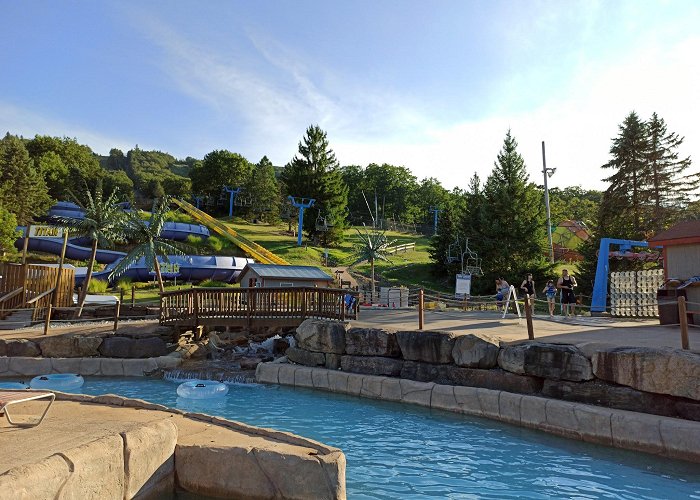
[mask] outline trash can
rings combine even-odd
[[[660,287],[657,291],[658,314],[661,325],[676,324],[680,323],[678,309],[678,297],[682,296],[686,297],[686,290],[676,288],[680,283],[676,280],[669,280]]]

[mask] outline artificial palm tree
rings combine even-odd
[[[375,260],[383,260],[389,262],[389,260],[386,256],[388,248],[393,244],[395,240],[389,241],[386,236],[385,231],[378,231],[374,230],[371,232],[365,227],[364,235],[359,229],[356,229],[360,238],[360,243],[355,244],[354,253],[356,259],[353,265],[366,261],[370,263],[371,275],[371,296],[373,301],[375,297]]]
[[[162,257],[165,262],[169,263],[168,255],[186,255],[181,249],[186,247],[184,245],[162,239],[160,235],[166,220],[170,198],[165,197],[158,200],[154,200],[152,212],[148,220],[143,220],[136,210],[127,214],[126,234],[129,240],[137,245],[124,257],[120,260],[110,274],[109,280],[117,278],[134,265],[142,258],[144,258],[146,266],[154,271],[159,285],[160,293],[164,292],[164,287],[158,257]]]
[[[105,199],[101,186],[97,186],[94,196],[87,190],[86,194],[87,204],[81,207],[84,211],[84,218],[58,217],[57,222],[64,230],[68,230],[71,235],[86,237],[92,241],[91,252],[87,267],[87,273],[79,296],[77,317],[81,316],[92,275],[98,247],[106,247],[124,239],[124,231],[126,223],[126,214],[118,204],[118,194],[116,189]]]

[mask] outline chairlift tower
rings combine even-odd
[[[193,196],[196,206],[197,209],[200,209],[201,202],[203,201],[205,197],[203,196]]]
[[[233,217],[233,208],[235,201],[236,198],[242,189],[243,188],[239,187],[234,189],[227,187],[229,186],[224,186],[224,190],[229,193],[229,217]]]
[[[443,210],[436,207],[430,207],[428,211],[434,213],[434,234],[437,234],[438,220],[438,213],[442,211]]]
[[[298,230],[297,245],[301,246],[302,242],[303,220],[304,210],[313,206],[315,202],[315,199],[307,198],[296,198],[293,196],[289,195],[288,199],[293,206],[299,209],[299,217]]]

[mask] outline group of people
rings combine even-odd
[[[555,286],[553,279],[548,281],[542,292],[546,297],[548,304],[550,317],[554,317],[557,290],[560,290],[561,294],[562,314],[567,317],[575,315],[576,299],[574,289],[577,286],[576,279],[564,268]],[[503,305],[503,301],[508,295],[510,288],[510,284],[503,278],[501,277],[496,280],[496,298],[499,309]],[[536,298],[536,289],[532,274],[528,274],[521,284],[520,289],[532,299]],[[534,299],[530,304],[534,311]]]

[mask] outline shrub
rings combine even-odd
[[[132,279],[130,278],[122,278],[117,282],[116,287],[116,289],[121,290],[127,291],[131,290],[132,286]]]
[[[191,246],[196,247],[201,247],[202,245],[202,241],[203,241],[201,237],[193,235],[188,235],[186,239],[186,243]]]
[[[88,288],[88,293],[105,293],[108,288],[108,282],[103,280],[95,279],[91,279]]]
[[[209,236],[207,240],[207,243],[210,248],[215,252],[219,252],[223,249],[224,245],[224,242],[219,238],[215,236]]]
[[[211,280],[212,279],[207,279],[202,281],[197,285],[200,287],[213,287],[211,288],[227,287],[228,285],[227,283],[219,281]]]

